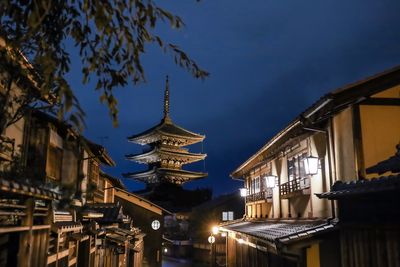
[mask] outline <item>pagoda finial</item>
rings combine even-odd
[[[169,107],[170,103],[169,94],[169,78],[167,74],[166,79],[166,85],[164,99],[164,119],[168,118],[169,120]]]

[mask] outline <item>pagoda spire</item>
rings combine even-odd
[[[170,104],[169,89],[169,78],[167,74],[166,79],[166,85],[164,97],[164,119],[170,120],[169,119]]]

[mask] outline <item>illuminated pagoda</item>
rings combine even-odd
[[[167,76],[164,100],[164,116],[159,124],[139,134],[128,137],[128,141],[142,145],[147,145],[148,147],[143,149],[143,153],[126,155],[126,159],[142,164],[147,164],[149,168],[145,172],[125,173],[123,177],[134,179],[138,181],[143,182],[150,188],[162,183],[181,185],[189,181],[206,177],[208,173],[188,171],[182,169],[183,165],[206,159],[206,154],[194,153],[190,153],[186,146],[204,141],[205,136],[187,130],[175,124],[171,119],[169,113],[170,108],[169,91],[169,84]]]

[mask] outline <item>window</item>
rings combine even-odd
[[[234,212],[232,211],[225,211],[223,212],[222,213],[222,221],[229,221],[234,220]]]
[[[93,160],[90,160],[89,165],[89,178],[90,182],[98,186],[99,182],[99,166],[97,162]]]
[[[251,179],[250,192],[252,194],[254,194],[260,192],[260,177],[258,176],[259,177],[255,177]]]
[[[290,181],[293,180],[302,178],[306,177],[304,163],[304,158],[306,157],[306,153],[303,153],[303,154],[293,157],[290,159],[288,159],[288,176]]]
[[[55,180],[60,180],[61,178],[62,164],[63,153],[62,149],[59,148],[52,145],[50,145],[48,151],[47,161],[46,172],[48,177]]]

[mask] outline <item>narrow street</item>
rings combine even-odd
[[[164,258],[162,263],[162,267],[207,267],[207,265],[201,264],[196,264],[188,260],[179,259],[171,258]]]

